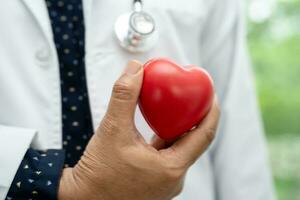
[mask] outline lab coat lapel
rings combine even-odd
[[[91,21],[89,20],[91,15],[91,11],[93,2],[93,0],[83,0],[82,4],[83,3],[84,12],[85,24],[89,24],[87,23]]]
[[[50,44],[51,44],[53,40],[52,37],[52,30],[48,12],[45,1],[43,0],[31,1],[33,0],[23,0],[24,3],[35,19],[40,28]]]

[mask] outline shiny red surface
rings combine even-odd
[[[161,58],[151,60],[144,65],[144,78],[140,96],[139,105],[140,108],[144,117],[150,126],[159,137],[165,140],[173,140],[179,137],[201,122],[210,109],[214,94],[213,83],[211,78],[207,72],[202,68],[190,66],[186,68],[184,68],[167,59]]]

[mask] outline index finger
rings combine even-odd
[[[207,148],[213,140],[216,132],[219,120],[220,114],[219,106],[218,105],[217,98],[215,97],[211,108],[209,112],[205,118],[200,125],[175,142],[171,147],[173,153],[177,154],[177,159],[178,157],[189,166],[193,164],[197,160],[200,155],[202,155]]]

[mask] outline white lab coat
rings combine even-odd
[[[208,70],[213,77],[216,89],[222,109],[222,116],[217,138],[211,147],[189,171],[186,177],[185,188],[177,200],[274,200],[273,188],[266,156],[265,143],[257,105],[253,83],[245,49],[245,33],[243,25],[243,12],[240,0],[191,0],[187,1],[175,0],[145,0],[145,8],[156,20],[160,37],[158,43],[155,48],[146,53],[134,54],[129,53],[120,48],[114,37],[113,24],[119,15],[131,10],[132,0],[83,0],[86,31],[86,68],[89,96],[92,113],[94,128],[98,125],[106,110],[113,83],[121,73],[128,59],[137,59],[144,62],[153,57],[168,57],[183,65],[192,64],[202,66]],[[26,151],[29,146],[36,149],[57,149],[62,148],[62,137],[60,84],[58,60],[46,6],[43,0],[36,1],[28,0],[0,0],[0,199],[4,199],[19,165]],[[136,118],[137,126],[146,138],[151,138],[152,132],[138,112]]]

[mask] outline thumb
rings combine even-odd
[[[114,84],[112,92],[110,101],[106,115],[107,115],[119,123],[123,122],[132,123],[133,121],[135,110],[140,92],[142,84],[143,78],[143,69],[142,64],[137,61],[132,60],[128,62],[127,66],[124,71],[120,78]]]

